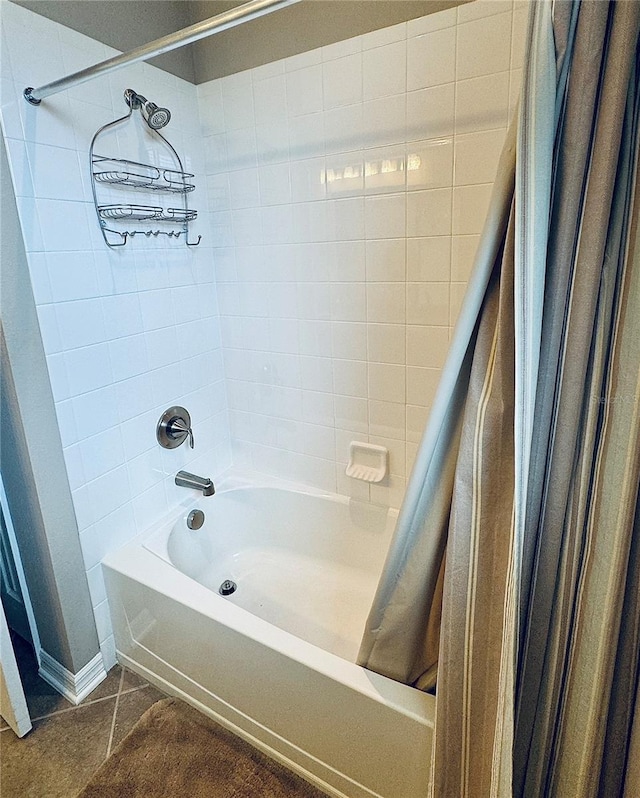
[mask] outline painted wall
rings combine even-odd
[[[447,351],[482,225],[509,117],[519,86],[526,7],[482,0],[198,86],[207,160],[206,164],[234,457],[237,464],[398,507]],[[391,476],[383,484],[370,486],[344,477],[350,440],[367,441],[389,447]]]
[[[113,54],[108,48],[38,15],[2,0],[1,86],[2,126],[8,151],[32,285],[39,320],[100,643],[108,666],[114,662],[114,646],[99,562],[107,552],[133,536],[188,495],[172,483],[180,467],[215,477],[231,463],[210,231],[207,217],[195,86],[152,67],[139,64],[44,101],[39,108],[30,107],[21,97],[23,86],[44,83]],[[190,206],[202,210],[193,232],[204,236],[202,246],[190,250],[179,240],[138,238],[116,251],[104,245],[95,215],[88,178],[88,147],[97,127],[127,112],[121,93],[128,85],[175,113],[166,135],[186,158],[186,169],[195,172],[197,189],[190,196]],[[191,410],[197,446],[193,452],[184,447],[171,451],[159,449],[154,428],[163,409],[179,403]],[[138,161],[156,158],[152,136],[135,129],[131,138],[121,134],[105,143],[111,156],[139,155]]]

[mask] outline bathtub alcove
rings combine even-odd
[[[435,698],[354,665],[360,638],[398,512],[288,483],[247,481],[234,476],[223,481],[216,494],[197,503],[207,517],[201,530],[188,530],[185,517],[196,505],[192,500],[184,503],[179,510],[105,559],[103,565],[119,661],[162,689],[185,700],[332,795],[348,798],[420,798],[427,790]],[[228,579],[237,583],[237,590],[225,598],[217,592],[221,583]]]

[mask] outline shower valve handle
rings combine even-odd
[[[163,413],[156,427],[156,435],[158,443],[165,448],[172,449],[178,447],[188,438],[190,448],[194,449],[194,437],[191,425],[191,418],[186,408],[179,406],[172,406]]]
[[[168,424],[168,434],[173,437],[180,437],[186,433],[185,437],[189,436],[189,445],[192,450],[194,447],[194,438],[191,426],[188,426],[182,417],[177,417]]]

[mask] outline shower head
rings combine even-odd
[[[157,130],[167,125],[172,115],[168,109],[159,107],[148,100],[142,107],[141,110],[142,114],[150,128]]]
[[[148,100],[131,89],[126,89],[124,93],[125,100],[132,109],[139,109],[143,117],[150,128],[157,131],[167,125],[172,115],[168,109],[159,107],[154,103]]]

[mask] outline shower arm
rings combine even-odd
[[[214,34],[296,3],[301,0],[252,0],[210,18],[153,41],[127,52],[108,59],[37,88],[29,87],[25,88],[23,94],[26,101],[33,105],[39,105],[42,99],[90,80],[98,76],[107,74],[135,62],[144,61],[156,56],[195,42]]]

